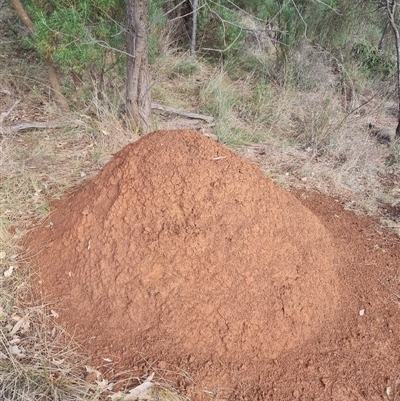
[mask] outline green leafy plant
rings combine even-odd
[[[51,59],[62,72],[67,73],[83,74],[86,70],[97,75],[104,69],[106,62],[110,62],[111,49],[122,49],[124,45],[124,33],[121,23],[123,19],[124,2],[120,0],[112,0],[108,1],[102,0],[91,1],[83,0],[63,0],[58,2],[50,0],[42,0],[38,1],[26,0],[24,5],[34,23],[35,33],[33,40],[27,39],[32,47],[43,57]]]
[[[395,66],[395,61],[387,55],[381,51],[380,51],[372,44],[364,42],[360,42],[354,44],[351,51],[351,55],[365,73],[369,76],[374,76],[378,75],[384,77],[388,77],[392,73]]]

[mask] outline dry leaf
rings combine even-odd
[[[140,398],[141,395],[146,392],[149,388],[153,386],[153,385],[154,384],[149,381],[145,381],[145,382],[141,384],[133,389],[129,391],[129,397],[136,397],[134,398],[126,398],[126,400],[131,399]]]
[[[152,372],[145,380],[144,382],[148,382],[152,381],[152,380],[154,377],[154,372]]]
[[[10,266],[4,273],[4,277],[10,277],[12,275],[14,268],[14,266]]]
[[[28,321],[29,313],[22,318],[20,318],[14,326],[9,334],[12,336],[16,334],[21,328],[21,327],[25,326],[25,328],[29,327],[29,322],[28,325],[27,323]],[[27,324],[27,326],[25,325]]]
[[[129,394],[125,394],[121,392],[118,392],[108,397],[112,400],[110,401],[142,401],[149,400],[151,399],[151,395],[142,393],[139,397]]]
[[[18,357],[25,357],[25,353],[24,355],[22,351],[18,346],[19,345],[13,345],[9,347],[9,349],[10,353]]]
[[[146,392],[154,385],[151,382],[154,376],[154,371],[143,383],[130,390],[128,395],[121,392],[116,393],[108,397],[113,401],[117,401],[119,400],[128,401],[149,400],[152,397]]]

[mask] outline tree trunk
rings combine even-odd
[[[143,134],[149,132],[151,127],[150,116],[151,110],[150,87],[147,52],[147,0],[126,0],[126,40],[127,62],[126,104],[127,117],[133,124],[136,129]]]
[[[53,93],[58,104],[60,108],[63,113],[69,113],[70,111],[68,103],[65,97],[62,95],[56,70],[50,58],[46,57],[45,61],[48,68],[49,78]]]
[[[190,49],[190,56],[193,57],[195,56],[196,36],[197,28],[197,24],[198,4],[198,0],[193,0],[193,4],[192,23],[192,31]]]
[[[385,26],[382,33],[381,38],[378,45],[378,49],[380,52],[383,48],[383,47],[387,33],[389,26],[389,22],[386,22]]]
[[[400,138],[400,36],[399,27],[396,21],[396,7],[399,5],[396,0],[391,0],[393,1],[386,0],[386,9],[389,19],[390,24],[394,33],[395,39],[396,52],[397,60],[397,87],[398,105],[397,122],[398,122],[396,130],[396,138]]]
[[[70,111],[69,108],[68,103],[64,96],[62,95],[56,71],[54,65],[49,57],[45,57],[45,62],[48,68],[49,78],[50,83],[55,97],[58,104],[63,113],[67,113]],[[18,15],[25,25],[28,28],[32,35],[34,35],[34,26],[31,20],[25,11],[20,1],[21,0],[10,0],[13,6]]]

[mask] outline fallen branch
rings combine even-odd
[[[169,113],[174,114],[180,115],[191,119],[199,119],[207,122],[208,123],[213,123],[214,121],[214,117],[205,115],[198,114],[179,109],[152,103],[151,108]]]
[[[22,131],[40,129],[55,129],[70,126],[74,127],[83,124],[81,120],[74,120],[68,119],[45,122],[23,122],[15,125],[9,126],[2,125],[2,122],[6,119],[13,109],[19,102],[18,99],[7,113],[3,113],[0,117],[0,133],[5,135]],[[151,108],[172,114],[176,114],[191,119],[202,120],[207,122],[207,127],[211,127],[214,126],[215,121],[214,117],[190,112],[183,110],[152,103]]]
[[[66,127],[70,126],[74,127],[84,124],[79,120],[55,120],[57,121],[43,122],[23,122],[15,125],[9,126],[4,126],[0,125],[0,132],[4,135],[21,131],[29,130],[42,129],[54,129]]]

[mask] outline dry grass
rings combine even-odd
[[[373,83],[363,91],[357,93],[357,98],[352,98],[350,102],[343,98],[339,78],[332,71],[325,57],[309,55],[309,49],[303,53],[296,56],[292,65],[290,81],[297,85],[289,85],[283,89],[270,82],[252,88],[262,90],[257,102],[249,103],[248,107],[256,106],[253,120],[249,121],[249,126],[260,132],[264,131],[264,138],[259,144],[242,147],[239,152],[251,160],[257,162],[264,171],[279,184],[287,188],[295,187],[318,191],[344,200],[346,207],[358,212],[382,217],[386,206],[393,207],[400,202],[399,194],[396,189],[400,171],[398,143],[394,139],[396,117],[393,112],[396,108],[395,100],[386,95],[386,83],[381,84]],[[380,143],[368,131],[369,122],[380,128],[388,128],[393,140],[389,145]],[[399,226],[399,217],[391,216],[390,227]],[[350,82],[352,87],[358,87],[360,82]],[[294,70],[297,64],[301,67],[296,75]],[[260,110],[264,110],[264,122]],[[308,56],[312,62],[304,60]],[[349,73],[348,79],[354,76]]]
[[[112,149],[108,136],[98,138],[94,135],[90,135],[86,130],[82,132],[65,130],[49,133],[38,133],[17,135],[3,139],[0,170],[1,180],[0,201],[2,205],[0,220],[0,396],[1,400],[66,400],[101,400],[112,394],[112,377],[106,378],[99,376],[96,382],[85,381],[86,374],[84,353],[62,329],[53,322],[54,316],[51,305],[44,304],[31,294],[30,281],[30,268],[21,251],[21,241],[31,225],[33,219],[40,218],[50,212],[50,200],[60,197],[69,187],[83,184],[110,156]],[[165,385],[155,385],[150,399],[159,400],[179,400],[178,396]],[[101,161],[93,157],[97,152],[105,156]],[[116,142],[118,147],[123,140],[120,136]],[[85,178],[80,176],[83,171],[87,172]]]
[[[30,285],[32,273],[28,261],[24,260],[21,247],[24,236],[31,227],[34,220],[43,218],[50,212],[52,200],[59,198],[70,188],[82,185],[96,173],[117,150],[138,137],[121,122],[115,102],[104,95],[101,102],[95,96],[84,104],[82,111],[73,117],[81,122],[77,127],[52,130],[40,130],[2,136],[0,140],[0,336],[0,400],[18,401],[39,400],[80,400],[89,401],[102,400],[113,394],[116,401],[126,394],[113,392],[113,377],[104,377],[96,371],[96,381],[86,381],[88,363],[83,351],[53,320],[52,306],[33,296]],[[25,79],[20,81],[11,65],[6,65],[0,74],[1,88],[6,88],[1,95],[4,101],[0,112],[6,112],[17,99],[22,100],[5,122],[10,125],[22,121],[43,121],[61,118],[55,106],[41,95],[46,91],[45,85],[39,86],[36,95],[22,96],[25,86]],[[183,400],[166,384],[157,384],[160,380],[157,376],[149,394],[150,400]],[[121,390],[133,382],[127,380]],[[37,81],[46,79],[38,74]],[[27,77],[36,71],[26,71]]]

